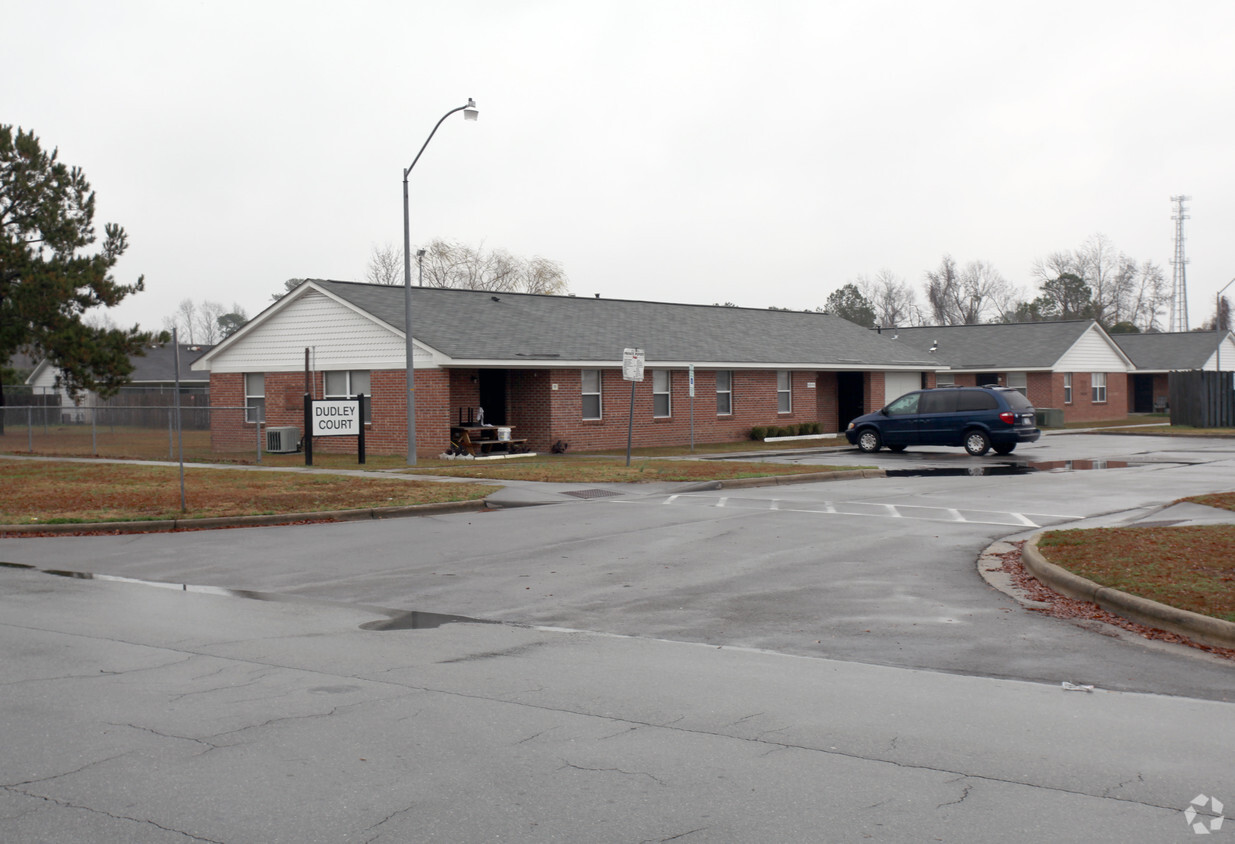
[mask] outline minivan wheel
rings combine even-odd
[[[989,438],[982,430],[972,430],[966,434],[964,444],[965,449],[971,456],[981,456],[987,453],[991,446]]]
[[[858,446],[863,452],[870,453],[874,453],[880,450],[882,444],[880,435],[875,429],[867,428],[862,431],[858,436]]]

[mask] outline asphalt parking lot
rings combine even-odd
[[[11,840],[122,841],[784,840],[885,840],[1003,840],[1170,841],[1193,835],[1182,814],[1196,794],[1235,795],[1226,736],[1235,728],[1235,667],[1176,647],[1159,646],[1031,613],[978,577],[975,560],[991,542],[1028,536],[1042,527],[1129,524],[1158,519],[1177,497],[1231,489],[1235,457],[1233,441],[1062,435],[1017,450],[1014,459],[1040,463],[1013,474],[987,473],[1009,458],[971,458],[959,449],[912,449],[901,455],[830,449],[775,458],[909,470],[886,478],[694,491],[668,486],[519,490],[549,505],[361,523],[121,536],[0,539],[0,633],[9,658],[0,726],[11,740],[0,768],[0,809]],[[158,582],[173,590],[117,580],[55,577],[12,565]],[[1063,692],[1064,681],[1094,692]]]

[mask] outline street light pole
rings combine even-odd
[[[403,200],[405,292],[404,303],[405,330],[406,404],[407,465],[416,466],[416,444],[414,366],[414,352],[412,327],[410,231],[408,177],[439,127],[445,119],[456,112],[463,111],[466,120],[477,120],[478,112],[474,100],[469,98],[466,105],[450,110],[440,118],[411,164],[403,172]]]
[[[1220,330],[1221,316],[1222,293],[1235,282],[1235,277],[1219,290],[1216,299],[1216,307],[1214,320],[1215,330]],[[1216,357],[1216,370],[1221,373],[1221,345],[1225,338],[1225,335],[1220,334]],[[1229,324],[1226,329],[1229,333]]]

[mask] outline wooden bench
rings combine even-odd
[[[475,456],[516,453],[523,451],[527,439],[499,439],[497,435],[497,426],[456,426],[451,429],[451,443],[465,453]]]

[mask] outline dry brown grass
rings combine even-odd
[[[636,459],[628,466],[619,458],[569,456],[551,454],[500,461],[433,460],[420,462],[416,468],[406,470],[415,473],[491,479],[567,483],[627,483],[704,481],[814,473],[830,471],[857,471],[860,467],[811,466],[728,460],[676,460]]]
[[[197,518],[371,508],[473,500],[493,493],[495,486],[466,483],[419,482],[397,478],[365,478],[285,472],[264,472],[186,467],[185,477],[187,513],[181,513],[179,477],[177,468],[133,465],[0,460],[0,487],[6,491],[0,502],[0,524],[41,524]]]
[[[1100,529],[1049,531],[1039,540],[1039,548],[1048,560],[1093,582],[1175,607],[1235,622],[1235,525],[1220,524],[1195,526],[1104,528]],[[1184,499],[1198,504],[1235,510],[1235,492]]]

